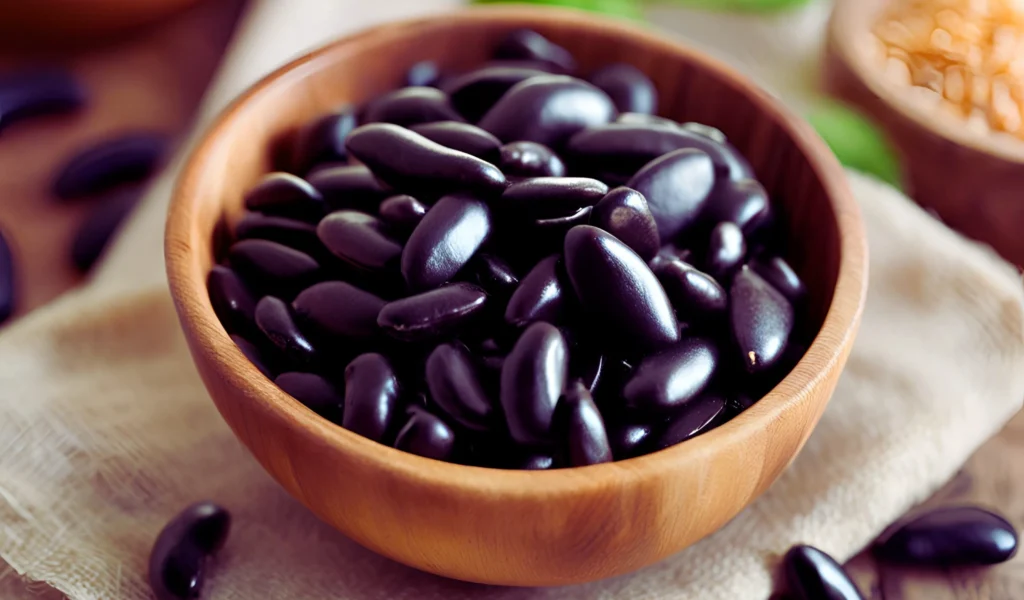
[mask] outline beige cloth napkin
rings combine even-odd
[[[398,565],[363,549],[321,523],[287,495],[250,458],[219,417],[194,370],[166,292],[158,250],[166,181],[160,184],[93,284],[26,317],[0,336],[0,555],[17,573],[52,586],[76,600],[150,598],[145,581],[146,560],[153,538],[169,517],[195,499],[210,498],[230,507],[237,519],[230,540],[215,564],[205,598],[220,600],[339,598],[358,600],[410,599],[643,598],[730,600],[767,597],[773,560],[794,543],[808,541],[844,560],[864,546],[884,526],[946,481],[973,450],[1019,409],[1024,393],[1024,292],[1016,270],[948,230],[890,188],[853,173],[850,180],[863,209],[872,251],[871,286],[861,333],[830,407],[801,455],[768,492],[722,530],[692,548],[638,573],[583,586],[548,589],[493,588],[442,579]],[[252,51],[278,59],[301,45],[275,47],[264,36],[268,22],[286,30],[310,25],[298,15],[322,0],[264,1],[250,17],[207,107],[215,106],[256,73]]]

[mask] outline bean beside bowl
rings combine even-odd
[[[572,13],[489,9],[383,27],[319,51],[263,81],[230,109],[195,154],[176,194],[168,227],[168,263],[173,293],[198,367],[222,415],[273,476],[320,517],[370,548],[420,569],[480,582],[528,585],[581,582],[633,570],[678,550],[720,527],[769,485],[804,443],[830,395],[855,333],[865,289],[863,233],[838,167],[813,135],[752,85],[704,57],[630,27]]]

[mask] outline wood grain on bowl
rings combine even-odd
[[[225,112],[193,154],[175,192],[167,226],[166,255],[171,288],[194,360],[218,409],[239,438],[284,488],[322,519],[367,547],[416,568],[463,580],[508,585],[553,585],[590,581],[636,570],[678,551],[718,529],[769,487],[802,447],[829,400],[853,342],[863,305],[866,285],[866,245],[859,214],[837,162],[810,129],[740,75],[697,52],[636,27],[573,12],[535,9],[489,8],[382,26],[340,41],[292,63],[255,86]],[[297,126],[346,102],[360,102],[399,85],[408,66],[429,56],[447,69],[464,69],[485,60],[498,36],[516,27],[531,27],[572,51],[587,71],[613,61],[628,61],[649,74],[660,90],[664,115],[720,127],[755,166],[758,176],[782,208],[780,217],[792,233],[788,257],[809,287],[810,320],[820,332],[794,371],[754,407],[716,430],[663,451],[622,462],[542,472],[502,471],[436,462],[379,445],[319,418],[264,377],[239,351],[214,315],[204,282],[214,260],[214,231],[224,219],[231,224],[241,215],[243,192],[271,167],[269,145]]]

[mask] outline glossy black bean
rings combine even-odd
[[[615,460],[624,460],[645,454],[648,450],[648,446],[652,443],[653,424],[648,422],[632,422],[621,420],[617,422],[608,422],[608,433],[613,455]]]
[[[543,321],[556,325],[564,323],[570,293],[561,261],[561,256],[556,254],[543,259],[524,277],[509,300],[504,315],[505,321],[514,327],[519,328],[536,321]]]
[[[458,423],[470,429],[483,431],[493,428],[499,415],[495,403],[486,392],[469,353],[462,344],[440,344],[428,356],[425,368],[427,385],[434,402]]]
[[[315,258],[323,256],[325,249],[317,234],[316,225],[308,222],[283,217],[271,216],[258,213],[248,213],[235,225],[235,235],[239,240],[248,239],[262,239],[279,243],[301,251]]]
[[[411,130],[439,144],[474,156],[493,164],[497,164],[500,156],[499,150],[501,143],[497,138],[480,128],[466,123],[453,121],[440,121],[411,126]]]
[[[408,237],[427,213],[427,207],[412,196],[402,194],[389,197],[381,203],[378,212],[379,218],[388,225],[388,230],[395,234]]]
[[[382,185],[368,168],[362,165],[340,165],[316,170],[308,175],[308,181],[323,197],[328,211],[352,209],[368,212],[375,212],[383,200],[395,194],[395,192]]]
[[[805,285],[789,264],[782,258],[777,256],[767,257],[755,257],[748,263],[751,269],[785,296],[791,302],[796,303],[803,299],[807,292]]]
[[[370,102],[366,109],[362,119],[363,123],[390,123],[407,127],[418,124],[442,121],[463,121],[462,117],[452,106],[446,93],[434,87],[406,87],[383,95]]]
[[[383,223],[375,217],[358,211],[342,210],[333,212],[321,220],[317,228],[318,236],[323,244],[336,256],[349,263],[364,269],[377,270],[393,269],[398,267],[403,249],[401,244],[389,236]]]
[[[456,78],[444,86],[452,105],[463,117],[472,122],[477,122],[510,88],[524,80],[541,75],[545,75],[547,71],[531,67],[505,66],[486,66]]]
[[[669,300],[657,279],[641,258],[627,246],[607,232],[588,225],[581,225],[572,228],[565,237],[564,250],[566,269],[576,294],[585,311],[599,329],[597,333],[608,348],[621,343],[628,349],[643,350],[654,350],[674,344],[679,338],[678,324]]]
[[[589,81],[607,93],[611,98],[620,112],[625,112],[645,114],[652,114],[656,112],[658,96],[656,88],[650,78],[634,66],[623,63],[614,63],[597,70],[589,77]]]
[[[503,301],[511,297],[519,285],[519,279],[509,264],[496,255],[480,252],[475,255],[468,267],[471,274],[471,280],[482,288],[492,297]]]
[[[399,404],[400,386],[395,372],[387,358],[378,353],[366,353],[355,358],[345,367],[345,393],[342,426],[347,429],[374,441],[386,443],[391,434],[394,422],[399,415]]]
[[[442,420],[425,409],[413,406],[408,409],[409,418],[398,434],[395,443],[395,447],[400,450],[428,458],[444,461],[450,460],[454,452],[456,437],[452,428]]]
[[[683,129],[697,134],[719,143],[724,144],[727,142],[727,138],[722,131],[712,126],[696,122],[684,122],[678,125]]]
[[[682,442],[712,429],[722,422],[726,412],[726,401],[721,395],[709,394],[693,399],[679,407],[669,420],[657,434],[652,447],[651,451],[664,449]]]
[[[700,150],[688,148],[668,153],[648,163],[631,178],[627,186],[640,192],[647,201],[649,209],[657,224],[661,241],[668,241],[696,222],[706,203],[715,181],[713,165],[708,155]]]
[[[151,589],[158,600],[192,600],[200,596],[204,584],[207,559],[222,548],[230,532],[231,516],[227,510],[211,502],[205,501],[190,505],[166,524],[157,537],[149,555],[148,578]]]
[[[503,211],[518,218],[550,219],[572,215],[583,207],[592,206],[607,194],[608,189],[605,184],[595,179],[570,177],[537,177],[514,183],[509,186],[500,197],[492,203],[496,210]]]
[[[960,505],[935,508],[914,516],[891,527],[880,536],[873,549],[875,556],[886,563],[926,567],[961,567],[990,565],[1005,562],[1015,555],[1018,547],[1018,536],[1016,528],[1003,517],[981,507]]]
[[[344,409],[344,394],[331,382],[318,374],[303,372],[288,372],[278,375],[275,379],[275,383],[284,391],[318,414],[335,423],[341,423]]]
[[[238,241],[232,245],[228,253],[228,260],[237,273],[251,286],[260,290],[275,291],[285,296],[289,296],[316,282],[321,273],[319,264],[307,254],[272,241],[254,239]]]
[[[128,190],[104,199],[80,224],[73,237],[70,252],[72,264],[81,272],[88,272],[103,253],[112,239],[119,230],[121,225],[134,209],[141,197],[138,190]]]
[[[701,218],[713,225],[720,222],[727,221],[735,223],[747,234],[758,226],[768,216],[769,202],[767,193],[762,185],[754,179],[740,179],[736,180],[720,178],[716,183]]]
[[[528,454],[510,465],[510,468],[521,470],[547,470],[553,468],[555,464],[553,457],[549,455],[539,454]]]
[[[369,167],[378,178],[399,190],[415,194],[425,193],[434,196],[457,192],[480,193],[486,197],[502,192],[506,186],[506,179],[496,166],[468,154],[447,148],[416,133],[391,124],[369,124],[356,129],[348,138],[347,145],[348,151]]]
[[[381,333],[376,320],[386,301],[345,281],[326,281],[314,285],[299,293],[292,305],[298,319],[307,331],[325,339],[366,341],[374,339]]]
[[[526,29],[518,29],[509,33],[495,48],[494,57],[498,59],[523,60],[532,60],[550,64],[566,72],[573,72],[576,68],[576,62],[572,54],[562,47],[553,43],[537,32]]]
[[[703,270],[719,281],[728,281],[745,258],[747,249],[746,242],[742,231],[739,226],[725,220],[712,229],[703,258]]]
[[[664,245],[660,248],[657,256],[649,263],[652,268],[661,260],[667,260],[678,259],[691,265],[694,258],[692,251],[686,248],[680,247],[671,242]]]
[[[702,317],[724,315],[728,306],[728,297],[724,288],[712,277],[680,259],[672,257],[670,258],[659,258],[652,262],[652,270],[665,290],[680,320],[685,322],[702,320]]]
[[[390,335],[398,339],[408,341],[419,341],[436,340],[451,337],[471,326],[477,317],[486,308],[487,295],[480,287],[466,283],[453,283],[419,294],[388,303],[383,307],[378,316],[378,324]]]
[[[683,406],[698,396],[707,386],[717,371],[719,360],[719,350],[710,340],[697,337],[688,337],[672,347],[642,359],[633,371],[623,390],[623,396],[627,405],[636,409],[652,412],[662,412]]]
[[[124,134],[103,140],[77,152],[58,169],[53,186],[53,193],[60,199],[73,199],[97,194],[121,185],[141,181],[153,173],[162,161],[170,144],[169,136],[153,132],[139,132]]]
[[[535,142],[522,141],[506,144],[500,148],[500,157],[497,165],[507,177],[563,177],[566,173],[566,167],[560,158],[552,150],[541,144]]]
[[[525,80],[512,87],[480,120],[479,126],[495,135],[504,142],[523,141],[533,141],[557,150],[574,134],[585,128],[608,123],[616,114],[616,110],[610,98],[596,86],[572,77],[553,75],[542,75]]]
[[[643,195],[629,187],[617,187],[604,196],[594,207],[591,217],[591,224],[610,233],[628,246],[645,261],[649,261],[657,255],[660,245],[658,227]]]
[[[276,362],[270,354],[243,337],[237,334],[233,334],[229,336],[247,359],[256,366],[257,369],[267,377],[272,379],[276,371]]]
[[[781,564],[787,588],[795,600],[863,600],[862,596],[845,571],[835,559],[818,549],[807,545],[798,545],[788,550]]]
[[[278,298],[271,296],[266,296],[257,303],[255,310],[255,321],[258,327],[266,337],[281,353],[287,360],[300,365],[309,365],[315,363],[317,359],[317,354],[313,345],[296,323],[288,304]]]
[[[490,211],[485,203],[466,195],[449,195],[440,199],[424,217],[406,242],[401,258],[401,271],[410,290],[417,291],[431,289],[447,282],[466,265],[490,234],[492,225]]]
[[[671,127],[678,127],[681,125],[673,120],[668,118],[652,114],[629,112],[622,112],[614,122],[629,125],[655,125]]]
[[[586,386],[578,379],[568,385],[558,401],[553,419],[555,434],[567,464],[575,467],[610,462],[612,458],[612,452],[603,418]]]
[[[266,175],[246,193],[244,199],[245,207],[251,211],[272,215],[296,219],[314,223],[318,222],[325,212],[324,198],[315,187],[303,179],[289,173],[275,172]]]
[[[71,74],[64,71],[47,69],[20,72],[7,75],[0,79],[0,131],[18,121],[32,117],[70,112],[79,109],[85,104],[86,98],[85,90]]]
[[[4,231],[0,229],[0,323],[5,322],[13,314],[17,301],[17,274],[12,251]]]
[[[730,318],[732,333],[740,360],[749,373],[759,373],[771,368],[783,358],[795,321],[793,306],[784,296],[745,264],[734,277],[729,291],[730,301]]]
[[[413,64],[406,73],[405,82],[405,86],[425,86],[436,87],[440,78],[440,71],[438,66],[434,61],[424,60]]]
[[[292,154],[292,167],[296,173],[307,173],[316,165],[326,163],[345,163],[347,156],[344,143],[348,135],[357,125],[355,110],[351,107],[346,106],[337,111],[322,116],[305,125],[296,132]]]
[[[211,303],[215,313],[222,324],[229,333],[252,333],[255,323],[255,313],[256,299],[239,276],[228,267],[215,265],[208,275],[207,282]]]
[[[564,338],[558,329],[549,323],[538,322],[529,326],[520,337],[506,359],[501,373],[500,398],[508,423],[509,432],[514,440],[522,444],[536,444],[550,441],[554,410],[566,380],[568,368],[568,349]]]

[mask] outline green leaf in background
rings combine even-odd
[[[512,2],[505,0],[473,0],[477,4],[530,4],[554,6],[584,10],[611,16],[634,20],[642,19],[641,3],[639,0],[519,0]]]
[[[677,4],[691,8],[698,8],[707,10],[730,11],[763,12],[772,12],[792,9],[809,4],[812,0],[662,0],[663,3]]]
[[[807,119],[832,150],[838,159],[845,166],[869,174],[902,190],[902,168],[896,152],[886,137],[876,125],[858,112],[840,103],[832,102],[820,106],[806,115]]]

